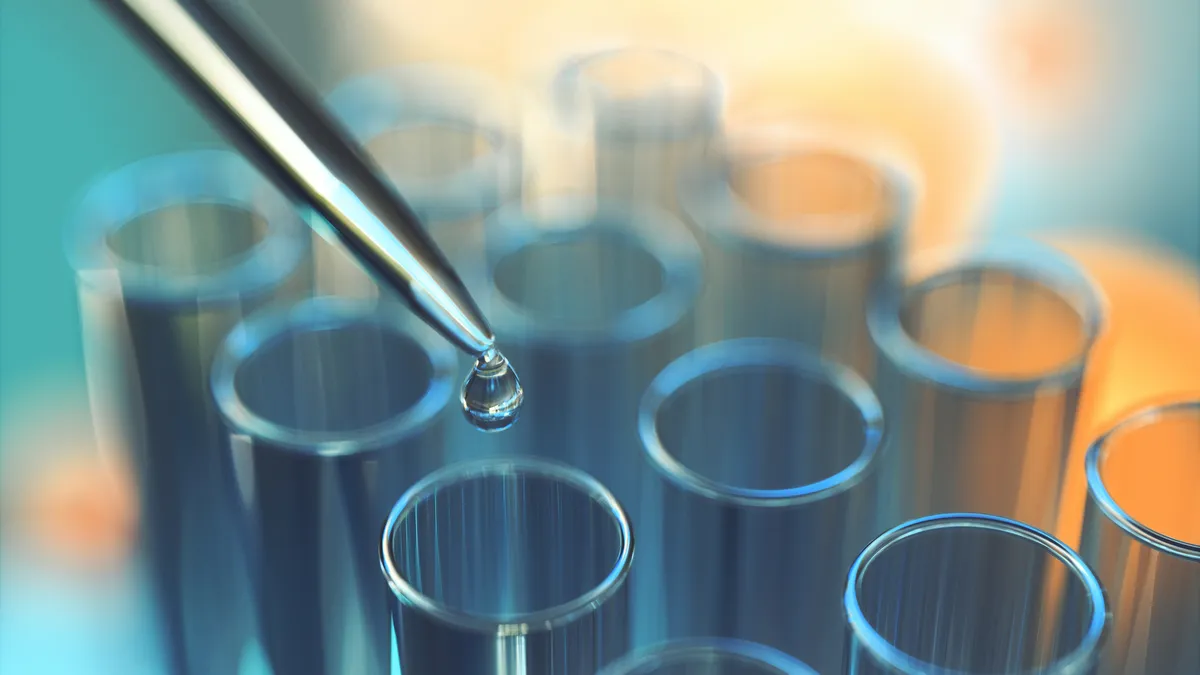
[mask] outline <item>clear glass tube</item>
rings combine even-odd
[[[744,639],[771,646],[802,659],[819,672],[834,672],[841,664],[842,631],[838,624],[839,588],[851,560],[876,533],[874,474],[884,423],[878,401],[865,381],[848,368],[820,359],[815,352],[791,340],[746,338],[707,345],[676,360],[656,377],[643,399],[638,419],[647,463],[652,467],[639,529],[643,542],[635,588],[639,625],[638,640],[707,636]]]
[[[892,525],[904,519],[954,511],[980,512],[1012,518],[1052,532],[1055,527],[1062,483],[1076,416],[1081,381],[1102,320],[1102,302],[1092,283],[1068,258],[1047,246],[1014,240],[979,243],[966,249],[919,258],[907,271],[907,279],[879,288],[868,306],[868,327],[877,351],[876,382],[890,426],[888,460],[885,467],[885,509],[894,515]]]
[[[1108,609],[1102,586],[1076,553],[1047,533],[1015,521],[981,514],[944,514],[911,521],[882,534],[865,549],[850,569],[843,599],[848,639],[844,672],[848,674],[943,675],[1069,675],[1093,673],[1107,636]]]
[[[910,218],[913,185],[900,166],[866,141],[823,131],[810,131],[787,124],[764,125],[726,136],[715,155],[716,161],[700,164],[684,173],[680,188],[681,209],[698,234],[706,259],[706,290],[697,319],[701,342],[744,337],[773,337],[797,340],[822,351],[824,355],[868,373],[872,354],[865,319],[868,293],[892,271]]]
[[[453,348],[427,331],[417,331],[402,308],[392,303],[322,297],[255,315],[232,330],[215,361],[211,376],[213,395],[227,425],[242,512],[243,536],[251,556],[251,575],[264,652],[275,673],[387,675],[392,667],[386,592],[378,567],[378,532],[396,498],[442,462],[442,435],[437,421],[456,389]]]
[[[628,576],[634,553],[633,532],[625,512],[610,492],[587,474],[561,464],[537,459],[467,461],[441,469],[418,483],[397,502],[384,529],[380,555],[383,568],[393,592],[392,612],[403,673],[470,673],[474,675],[573,675],[593,672],[625,653],[628,647]]]
[[[1088,491],[1081,551],[1109,593],[1112,610],[1112,636],[1102,663],[1101,673],[1200,673],[1200,550],[1200,492],[1196,491],[1200,467],[1200,399],[1155,406],[1137,412],[1097,440],[1089,449],[1086,461]]]
[[[559,69],[552,89],[561,118],[579,126],[591,126],[594,189],[599,198],[652,203],[672,211],[675,207],[676,184],[680,170],[701,160],[720,130],[724,91],[720,81],[707,67],[679,54],[656,48],[630,47],[589,53],[568,59]]]
[[[233,493],[222,427],[209,393],[205,375],[222,338],[247,310],[307,293],[311,283],[309,232],[286,199],[240,156],[222,151],[200,151],[151,158],[125,167],[103,178],[87,193],[67,237],[67,254],[77,273],[93,417],[104,444],[124,448],[135,471],[140,505],[140,538],[171,674],[234,672],[254,623],[246,598],[246,570],[236,534]]]
[[[635,652],[602,670],[600,675],[817,675],[808,666],[776,650],[758,644],[732,639],[711,638],[679,640],[663,643]]]
[[[509,108],[496,83],[473,71],[422,64],[376,71],[343,82],[327,97],[326,104],[398,188],[401,194],[427,226],[431,235],[473,293],[482,286],[485,267],[482,226],[487,215],[503,203],[521,198],[523,174],[521,146]],[[374,294],[375,285],[334,245],[318,242],[319,290],[339,294]]]
[[[484,296],[496,333],[505,336],[505,353],[519,369],[527,395],[520,423],[496,438],[499,443],[512,452],[545,457],[576,465],[602,481],[633,513],[643,467],[639,457],[635,423],[638,401],[653,375],[685,349],[690,335],[690,317],[700,285],[701,256],[694,239],[679,221],[653,207],[604,202],[593,209],[582,200],[568,197],[538,201],[527,209],[515,203],[500,209],[488,223],[490,292]]]

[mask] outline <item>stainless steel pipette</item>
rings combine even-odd
[[[496,348],[493,331],[454,270],[423,229],[417,217],[355,142],[324,112],[318,101],[244,34],[224,12],[208,2],[171,0],[99,0],[163,67],[170,73],[240,149],[286,192],[313,207],[328,223],[350,253],[387,285],[399,292],[422,319],[455,345],[477,359],[475,367],[465,383],[460,397],[465,413],[475,425],[487,430],[504,429],[515,420],[524,395],[515,374]]]

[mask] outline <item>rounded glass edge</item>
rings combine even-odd
[[[800,661],[778,650],[761,644],[738,639],[722,638],[689,638],[664,642],[630,653],[602,669],[598,675],[653,675],[664,667],[688,663],[694,656],[737,659],[742,666],[751,666],[759,669],[759,675],[817,675],[816,671]]]
[[[1164,534],[1143,524],[1131,516],[1119,505],[1105,486],[1101,472],[1101,464],[1108,450],[1107,442],[1115,435],[1136,427],[1152,424],[1166,416],[1182,412],[1200,415],[1200,400],[1188,400],[1154,405],[1142,408],[1127,416],[1095,440],[1087,449],[1085,467],[1089,498],[1108,519],[1137,541],[1155,550],[1194,562],[1200,562],[1200,542],[1188,542]]]
[[[964,247],[931,251],[916,260],[918,265],[929,269],[913,282],[893,278],[874,289],[868,302],[867,325],[872,341],[893,366],[910,377],[926,380],[947,388],[1000,397],[1018,397],[1030,395],[1045,388],[1064,388],[1079,384],[1092,349],[1104,325],[1105,303],[1098,286],[1080,267],[1065,254],[1047,245],[1030,240],[983,240]],[[915,293],[922,293],[984,270],[1001,270],[1048,289],[1069,305],[1079,317],[1083,326],[1083,341],[1076,355],[1059,366],[1036,376],[1012,378],[993,377],[935,354],[918,344],[903,327],[900,317],[905,301]]]
[[[773,256],[817,260],[849,258],[880,246],[899,246],[906,236],[913,217],[918,183],[913,169],[877,154],[841,143],[801,136],[794,141],[785,139],[787,146],[770,154],[741,155],[733,149],[720,153],[721,161],[703,163],[680,173],[678,199],[683,213],[708,237],[728,248],[748,250]],[[785,228],[823,217],[814,215],[787,219],[769,218],[755,212],[733,189],[728,180],[728,168],[731,163],[757,164],[788,156],[811,152],[828,152],[851,158],[870,168],[875,175],[886,204],[864,236],[852,241],[828,243],[800,238],[782,240],[777,237],[755,237],[753,233]],[[724,142],[729,148],[736,148],[735,138]]]
[[[241,434],[289,449],[318,456],[333,457],[369,452],[412,436],[427,427],[453,399],[456,355],[449,345],[414,327],[401,308],[390,303],[319,295],[285,307],[274,307],[261,311],[237,324],[222,342],[215,356],[210,376],[212,394],[218,410],[232,434]],[[291,332],[338,328],[355,324],[370,324],[407,338],[423,351],[430,361],[432,373],[425,391],[413,405],[377,424],[355,430],[320,432],[296,429],[270,421],[253,412],[242,400],[236,388],[236,376],[239,368],[259,350]]]
[[[572,196],[541,199],[540,206],[563,206],[547,216],[530,215],[519,202],[510,203],[493,213],[485,224],[489,239],[487,247],[489,316],[500,332],[510,333],[534,343],[566,343],[579,346],[639,342],[669,330],[693,309],[701,292],[703,263],[699,245],[683,223],[665,211],[651,206],[615,200],[601,200],[598,204],[584,203]],[[496,262],[527,247],[570,241],[599,230],[625,238],[651,255],[663,269],[663,284],[659,292],[638,306],[627,309],[603,326],[585,329],[562,328],[554,323],[531,316],[497,288],[493,272]]]
[[[638,429],[643,451],[652,467],[661,475],[682,489],[716,501],[760,508],[783,508],[811,503],[842,493],[860,483],[874,466],[886,430],[882,407],[871,386],[850,368],[822,358],[810,348],[800,343],[776,338],[740,338],[718,342],[695,349],[672,362],[656,376],[641,399],[638,414]],[[664,446],[657,430],[657,414],[663,404],[684,386],[726,368],[743,366],[772,366],[794,369],[801,375],[830,382],[860,413],[864,431],[863,447],[854,461],[833,475],[816,482],[786,489],[757,489],[734,486],[704,476],[684,465]]]
[[[953,670],[922,661],[900,650],[878,633],[862,611],[858,599],[862,579],[871,562],[882,552],[901,541],[933,530],[965,528],[975,528],[1015,537],[1037,546],[1057,559],[1082,582],[1091,603],[1091,614],[1087,629],[1080,644],[1069,653],[1046,666],[1012,675],[1083,675],[1095,663],[1108,636],[1109,612],[1107,597],[1097,577],[1079,554],[1052,535],[1027,524],[998,516],[974,513],[947,513],[910,520],[883,533],[866,546],[850,567],[843,596],[843,614],[853,639],[860,643],[877,664],[893,669],[900,675],[979,675],[968,671]]]
[[[406,179],[400,182],[399,189],[415,210],[427,216],[450,220],[482,215],[520,192],[523,175],[521,148],[508,113],[492,111],[501,104],[489,100],[501,87],[481,73],[465,69],[427,64],[418,64],[379,69],[345,80],[331,91],[325,101],[334,117],[344,124],[356,140],[364,145],[387,133],[418,125],[437,124],[461,128],[486,139],[489,150],[474,157],[470,163],[447,176],[425,179]]]
[[[397,501],[384,524],[379,552],[381,569],[392,592],[398,601],[454,627],[475,632],[499,635],[520,635],[555,630],[595,610],[622,588],[631,570],[634,553],[634,535],[631,522],[623,507],[612,493],[591,475],[561,462],[535,458],[503,458],[466,461],[446,466],[428,475],[409,488]],[[393,542],[400,523],[419,503],[437,494],[442,488],[472,479],[522,474],[539,476],[563,483],[600,505],[613,520],[621,540],[621,548],[611,570],[600,583],[583,595],[557,606],[504,618],[474,614],[451,608],[418,591],[404,578],[395,559]]]
[[[242,156],[225,150],[207,149],[152,156],[123,166],[102,176],[88,187],[64,233],[64,252],[81,283],[102,291],[120,292],[146,302],[200,301],[205,302],[236,301],[241,295],[264,292],[285,281],[304,261],[311,244],[310,230],[289,201]],[[190,204],[214,204],[239,209],[263,218],[268,227],[260,242],[231,258],[232,264],[216,272],[171,276],[156,268],[152,275],[145,272],[151,267],[129,261],[115,254],[107,245],[107,237],[137,219],[160,210]],[[109,288],[105,277],[96,273],[118,271],[120,288]]]
[[[558,68],[551,84],[551,93],[556,111],[561,119],[572,120],[577,119],[585,106],[607,106],[607,111],[629,124],[618,124],[608,128],[597,128],[596,133],[600,138],[608,140],[651,140],[676,141],[696,136],[715,133],[720,127],[726,91],[724,83],[708,66],[679,52],[664,48],[633,45],[626,45],[578,54],[565,59]],[[693,69],[700,77],[701,85],[681,120],[679,115],[668,115],[666,120],[660,120],[655,106],[659,101],[640,96],[628,101],[618,102],[597,95],[596,86],[588,87],[583,73],[590,66],[619,55],[635,52],[651,54],[670,59]],[[651,124],[645,124],[647,111],[655,121]]]

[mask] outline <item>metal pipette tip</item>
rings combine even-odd
[[[463,384],[460,397],[464,415],[472,425],[484,432],[495,432],[507,429],[516,422],[523,402],[523,391],[517,375],[503,355],[492,347],[478,357],[470,373]]]

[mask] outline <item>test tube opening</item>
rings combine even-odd
[[[1139,412],[1097,440],[1089,450],[1086,461],[1088,487],[1092,500],[1121,528],[1148,546],[1200,562],[1200,493],[1195,488],[1195,479],[1200,473],[1200,400],[1156,406]]]
[[[767,231],[746,233],[753,236],[777,240],[782,244],[836,246],[872,240],[886,232],[891,224],[892,208],[890,190],[880,170],[869,163],[852,155],[821,147],[780,149],[774,146],[759,154],[748,148],[727,158],[726,179],[733,195],[755,218],[756,228]]]
[[[390,176],[401,183],[414,180],[434,180],[447,177],[470,168],[483,157],[498,150],[496,140],[464,122],[449,120],[417,119],[392,129],[386,130],[366,142],[365,149],[378,159]]]
[[[822,360],[799,345],[781,340],[747,338],[718,343],[695,351],[671,364],[656,380],[643,401],[640,419],[641,432],[652,466],[687,489],[721,500],[747,500],[760,505],[787,505],[830,496],[857,484],[871,465],[882,435],[883,423],[879,403],[867,384],[851,370]]]
[[[814,671],[801,662],[776,650],[756,643],[731,639],[687,639],[664,643],[638,651],[603,670],[600,675],[815,675]]]
[[[268,235],[268,225],[263,217],[244,207],[217,202],[199,202],[163,207],[131,219],[105,237],[106,246],[122,264],[141,267],[151,274],[181,278],[218,273],[241,263]]]
[[[586,474],[559,464],[532,459],[456,464],[428,476],[400,499],[385,526],[381,561],[391,587],[401,601],[450,624],[474,631],[501,631],[504,626],[522,626],[531,631],[552,630],[594,609],[624,584],[633,555],[633,535],[624,511],[608,491]]]
[[[450,397],[453,356],[445,349],[433,349],[424,337],[418,337],[397,307],[394,313],[368,302],[326,297],[311,299],[285,311],[276,311],[241,325],[231,333],[214,369],[213,385],[218,404],[237,429],[280,443],[309,449],[320,454],[347,452],[395,441],[424,427],[444,406]]]
[[[1106,636],[1107,610],[1105,594],[1091,571],[1073,551],[1051,536],[1014,520],[971,514],[947,514],[911,521],[886,533],[870,544],[851,567],[844,600],[853,646],[884,672],[905,673],[944,672],[967,673],[1082,673],[1096,659]]]
[[[518,205],[497,213],[488,234],[497,236],[490,248],[495,321],[524,339],[611,340],[637,340],[666,331],[688,311],[699,288],[699,249],[679,223],[654,210],[601,204],[592,212],[581,211],[576,205],[556,209],[545,203],[537,205],[550,215],[533,216]],[[656,228],[651,228],[657,218],[666,219]]]

